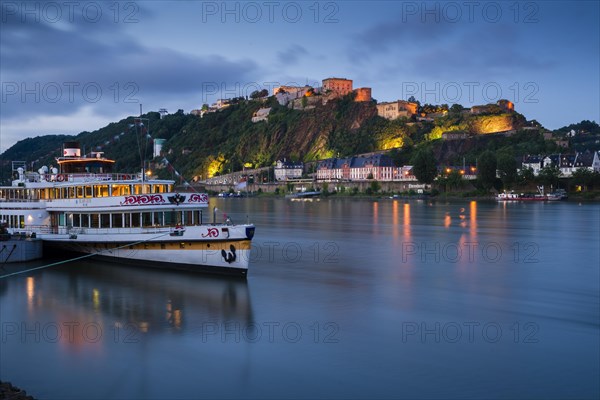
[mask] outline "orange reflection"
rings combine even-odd
[[[27,277],[26,281],[27,303],[28,307],[28,311],[31,312],[33,311],[34,300],[35,294],[35,282],[34,277]]]
[[[399,234],[398,229],[398,217],[399,219],[398,200],[394,200],[392,204],[392,225],[393,225],[392,229],[393,233],[393,237],[394,239],[398,239]]]
[[[178,329],[180,329],[182,324],[182,311],[178,309],[174,311],[174,327]]]
[[[143,333],[148,333],[150,324],[148,323],[150,322],[142,321],[138,323],[138,330]]]
[[[445,228],[449,228],[451,224],[451,218],[449,213],[447,212],[444,218],[444,226]]]
[[[42,331],[45,339],[51,342],[58,341],[61,351],[74,353],[81,352],[90,352],[96,354],[101,354],[104,350],[103,344],[108,336],[114,335],[115,340],[119,338],[118,332],[108,330],[102,321],[91,319],[87,313],[83,312],[60,311],[57,315],[57,323],[46,324]]]
[[[94,288],[92,291],[92,301],[93,307],[96,312],[100,311],[100,293],[98,289]]]
[[[462,260],[460,270],[465,271],[466,264],[472,263],[476,258],[475,257],[476,252],[479,247],[479,243],[477,243],[477,201],[471,201],[469,205],[469,234],[463,233],[459,241],[459,245],[463,252]]]
[[[374,202],[373,205],[373,224],[376,225],[378,224],[378,202]]]
[[[470,232],[471,240],[475,240],[477,237],[477,202],[475,201],[471,201],[470,204]]]
[[[405,240],[409,240],[411,236],[411,226],[410,209],[410,205],[409,203],[405,203],[403,209],[403,223],[404,229],[403,231]]]

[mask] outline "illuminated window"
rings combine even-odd
[[[109,189],[108,185],[95,185],[94,188],[94,192],[96,197],[108,197],[109,195]]]

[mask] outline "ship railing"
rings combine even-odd
[[[115,181],[121,181],[125,180],[134,181],[142,180],[139,173],[128,174],[106,173],[63,173],[59,174],[51,174],[39,175],[35,181],[42,182],[46,181],[49,182],[92,182]]]
[[[84,234],[107,235],[132,234],[163,234],[172,232],[172,228],[163,226],[164,227],[146,227],[142,228],[138,227],[120,228],[99,228],[77,227],[59,227],[58,233],[63,234],[75,235]]]
[[[0,198],[0,202],[20,203],[37,202],[39,202],[43,200],[36,197],[24,198],[2,197],[4,198]]]
[[[21,229],[17,229],[14,231],[24,232],[30,236],[33,234],[41,234],[56,233],[55,229],[54,229],[49,225],[27,225],[23,228]]]

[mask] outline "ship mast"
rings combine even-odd
[[[141,164],[141,176],[142,184],[145,180],[146,170],[145,166],[145,162],[148,140],[150,137],[149,130],[147,125],[149,125],[149,118],[142,118],[143,113],[142,110],[142,104],[140,104],[140,114],[139,118],[134,119],[134,123],[136,134],[137,141]],[[138,127],[140,128],[138,133]],[[146,126],[144,123],[145,120]],[[144,185],[141,187],[144,188]]]

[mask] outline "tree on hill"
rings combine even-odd
[[[500,177],[505,188],[511,188],[513,184],[517,178],[517,164],[515,159],[512,153],[506,152],[500,152],[497,157],[497,170],[499,171]]]
[[[251,99],[256,99],[268,96],[268,91],[267,89],[263,89],[261,90],[256,90],[251,93],[250,96]]]
[[[496,177],[497,161],[495,153],[491,151],[487,150],[480,155],[477,160],[477,178],[483,188],[487,190],[491,189],[495,183]]]
[[[436,160],[434,155],[431,149],[427,148],[427,149],[422,148],[417,150],[413,156],[410,161],[413,168],[413,173],[418,180],[422,183],[431,184],[434,180],[437,174]]]
[[[548,166],[541,169],[537,177],[538,182],[545,186],[552,186],[556,188],[558,187],[559,179],[561,175],[561,171],[556,167],[552,166]]]
[[[558,129],[557,131],[566,133],[572,130],[579,132],[585,132],[593,134],[600,134],[600,125],[594,121],[584,120],[575,124],[571,124]]]
[[[522,168],[517,175],[517,183],[520,185],[527,185],[535,180],[535,176],[533,172],[533,169],[529,168]]]
[[[456,114],[460,114],[463,110],[464,109],[462,105],[458,104],[454,104],[450,107],[449,112],[449,113]]]
[[[409,102],[418,104],[420,107],[420,102],[417,100],[416,99],[414,96],[410,96],[407,100]]]
[[[581,186],[582,190],[585,191],[592,185],[598,174],[597,172],[593,172],[586,168],[579,168],[572,174],[572,178],[571,182],[575,185]]]

